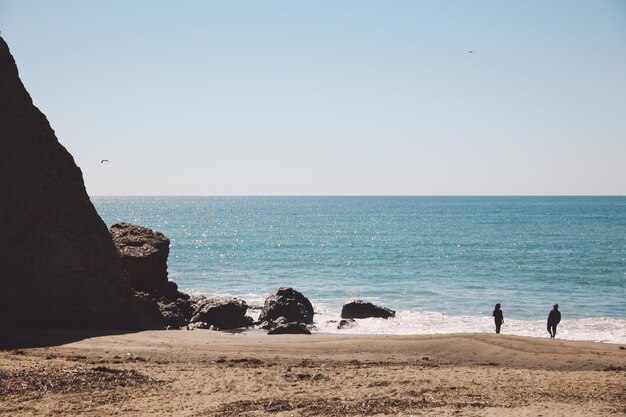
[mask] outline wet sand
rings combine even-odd
[[[421,336],[311,336],[222,333],[208,330],[180,330],[113,334],[73,331],[13,334],[14,346],[0,351],[0,415],[15,416],[45,415],[126,416],[168,415],[179,416],[310,416],[412,415],[473,416],[602,416],[626,414],[626,349],[618,345],[487,334],[464,334]]]

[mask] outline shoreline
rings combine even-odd
[[[0,351],[23,348],[52,346],[59,344],[71,343],[77,339],[81,340],[86,338],[149,332],[211,332],[217,334],[259,337],[274,337],[287,335],[267,335],[267,330],[256,327],[252,328],[238,328],[221,330],[205,329],[156,329],[152,330],[128,329],[40,329],[8,330],[0,341]],[[314,328],[308,337],[319,338],[336,338],[340,339],[351,338],[370,338],[374,339],[381,338],[430,338],[468,336],[514,338],[534,340],[551,340],[549,336],[537,336],[502,332],[498,335],[493,331],[444,332],[432,333],[357,333],[354,328],[342,329],[335,332],[327,332]],[[552,342],[581,343],[620,346],[626,347],[626,340],[622,341],[577,339],[570,339],[560,335]],[[361,321],[365,319],[357,319]]]
[[[281,415],[429,415],[512,416],[520,414],[550,416],[613,415],[626,412],[626,348],[616,344],[476,333],[402,336],[392,335],[273,335],[195,330],[162,330],[107,334],[90,330],[22,331],[23,341],[30,340],[32,346],[0,351],[0,415],[111,415],[117,413],[133,416],[163,414],[181,416],[218,415]],[[47,338],[48,347],[40,343]]]
[[[447,335],[463,333],[496,334],[492,316],[484,315],[463,315],[459,316],[433,311],[396,309],[396,316],[385,320],[376,318],[357,319],[355,325],[338,329],[337,326],[342,319],[340,315],[341,308],[330,308],[323,304],[320,310],[320,302],[314,302],[315,313],[312,334],[320,334],[344,336],[349,335],[381,336],[390,335],[404,336],[435,335]],[[610,317],[577,317],[573,318],[569,317],[558,326],[558,339],[572,341],[585,341],[601,343],[626,344],[626,318]],[[546,318],[523,319],[516,317],[507,316],[502,328],[502,334],[523,337],[549,338],[546,328]],[[250,308],[247,314],[256,321],[262,307],[262,300],[260,305]],[[188,293],[204,295],[208,298],[221,296],[217,294],[206,294],[185,289]],[[244,296],[227,294],[223,296],[245,299]],[[394,305],[383,303],[388,307]]]

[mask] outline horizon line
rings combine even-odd
[[[160,195],[154,194],[123,194],[125,195],[88,194],[89,197],[183,197],[213,197],[228,198],[235,197],[239,198],[276,197],[289,197],[302,198],[309,197],[313,198],[326,197],[355,197],[359,198],[372,197],[483,197],[487,198],[496,197],[561,197],[565,198],[574,197],[626,197],[626,194],[399,194],[395,195],[357,194],[329,194],[325,195],[321,194],[305,194],[301,195],[289,194],[209,194],[164,194]]]

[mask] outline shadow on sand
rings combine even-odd
[[[58,346],[90,338],[115,335],[120,335],[139,332],[141,330],[97,329],[30,329],[26,330],[0,329],[0,351],[24,348],[28,348],[49,347]]]

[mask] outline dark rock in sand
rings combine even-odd
[[[273,321],[271,328],[268,332],[267,335],[284,334],[305,334],[309,335],[312,333],[310,331],[304,323],[293,322],[289,322],[285,317],[280,317]]]
[[[190,323],[203,322],[217,329],[231,329],[245,327],[252,325],[252,319],[245,315],[248,307],[245,301],[237,298],[227,297],[220,297],[209,299],[201,299],[196,301],[194,313]]]
[[[140,327],[149,328],[163,328],[164,324],[164,320],[161,314],[159,303],[157,301],[151,294],[140,292],[134,292],[133,295],[135,304],[145,318],[145,324]]]
[[[341,313],[341,317],[345,319],[357,319],[374,317],[379,318],[387,318],[395,316],[395,311],[387,308],[375,305],[370,302],[359,300],[355,300],[343,305]]]
[[[0,328],[48,327],[110,327],[114,328],[135,327],[138,319],[130,289],[130,284],[120,265],[120,260],[106,226],[97,213],[86,192],[81,172],[70,154],[60,143],[44,114],[34,106],[31,98],[20,80],[15,62],[5,41],[0,37],[0,285],[2,297],[0,304]]]
[[[163,303],[158,303],[160,313],[164,326],[172,328],[180,328],[185,326],[189,323],[189,319],[185,318],[184,314],[179,308],[176,303],[171,303],[167,304]]]
[[[284,317],[289,322],[303,323],[308,324],[313,322],[314,314],[313,308],[311,303],[304,295],[290,287],[282,287],[277,290],[276,294],[272,294],[266,299],[262,310],[259,317],[259,322],[267,322],[271,323],[275,321],[280,317]]]
[[[159,310],[161,314],[161,319],[160,323],[178,328],[182,328],[189,324],[195,312],[195,303],[191,300],[190,300],[188,295],[183,293],[178,293],[186,298],[182,297],[172,301],[163,297],[159,300],[158,299]]]
[[[136,303],[147,320],[144,320],[142,328],[155,328],[159,329],[168,328],[181,328],[186,326],[189,322],[194,312],[194,305],[191,300],[182,298],[172,301],[162,298],[159,300],[155,299],[151,294],[140,292],[134,292]]]
[[[188,298],[180,298],[173,302],[180,313],[185,319],[187,323],[190,322],[195,312],[195,302],[191,300],[187,294],[181,293]]]
[[[134,290],[151,294],[157,298],[163,297],[169,300],[175,300],[184,295],[178,291],[177,285],[173,281],[168,281],[167,262],[170,240],[163,234],[141,226],[127,223],[119,223],[111,226],[109,230],[116,247],[120,255],[123,269],[127,272],[130,279],[131,285]]]

